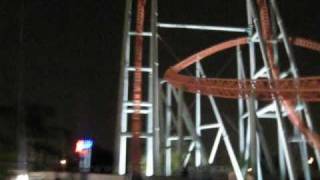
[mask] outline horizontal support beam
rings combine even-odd
[[[271,119],[276,119],[277,118],[275,113],[265,113],[267,114],[262,114],[258,116],[258,118],[262,118]]]
[[[275,110],[275,108],[272,102],[271,104],[267,105],[264,107],[256,111],[258,113],[256,113],[258,118],[271,118],[275,119],[276,117]],[[304,105],[302,104],[300,104],[296,106],[295,110],[298,111],[302,111],[304,109]],[[248,118],[248,112],[244,114],[240,117],[244,119],[247,118]],[[286,111],[285,112],[283,108],[282,111],[282,116],[285,117],[288,115]]]
[[[214,123],[212,124],[201,125],[200,127],[200,130],[204,130],[211,129],[219,128],[220,127],[219,123]]]
[[[139,114],[147,114],[151,112],[152,111],[148,109],[148,110],[141,109],[143,110],[139,110]],[[123,110],[125,111],[123,112],[130,113],[134,113],[135,111],[136,110],[130,108],[130,109]]]
[[[275,112],[275,108],[273,103],[271,103],[258,110],[257,111],[256,113],[258,118],[260,118],[261,115],[266,114],[270,112]],[[240,117],[244,119],[247,118],[248,118],[249,114],[248,112],[244,114]]]
[[[217,26],[200,25],[186,24],[181,24],[163,23],[158,23],[158,27],[162,28],[177,29],[186,29],[199,30],[216,31],[236,32],[248,33],[248,28],[235,27]]]
[[[129,32],[129,35],[132,36],[142,36],[151,37],[152,35],[152,33],[150,32],[144,32],[142,33],[132,32],[133,31]]]
[[[152,103],[146,102],[142,102],[138,104],[140,105],[138,106],[143,107],[152,107]],[[137,105],[132,101],[128,101],[123,104],[126,106],[132,106]]]
[[[167,139],[170,141],[176,141],[180,138],[177,136],[171,136]],[[186,136],[182,139],[185,140],[193,140],[191,136]]]
[[[300,136],[293,136],[295,137],[290,137],[288,141],[288,142],[293,143],[305,142],[307,141]]]
[[[144,67],[140,69],[142,72],[147,72],[151,73],[152,72],[152,68],[146,67]],[[136,71],[136,68],[134,67],[127,67],[126,70],[129,71]]]
[[[144,139],[149,138],[153,138],[153,134],[151,133],[141,133],[139,137]],[[128,132],[124,133],[121,133],[120,135],[121,137],[132,138],[132,133]]]

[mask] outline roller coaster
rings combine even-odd
[[[312,171],[308,159],[312,156],[317,162],[319,172],[320,160],[320,137],[314,127],[307,102],[320,102],[320,76],[300,77],[296,63],[296,58],[293,46],[320,53],[320,43],[306,38],[289,36],[284,25],[276,0],[246,0],[248,27],[243,29],[234,27],[167,24],[158,22],[157,0],[127,0],[125,19],[121,79],[119,106],[118,174],[124,174],[131,172],[135,174],[141,174],[141,156],[145,153],[146,175],[172,175],[173,152],[177,152],[180,170],[191,165],[197,167],[214,167],[214,162],[220,142],[224,142],[236,179],[246,179],[250,167],[250,172],[257,180],[266,177],[279,177],[279,179],[297,179],[302,176],[306,179],[312,179]],[[166,70],[163,80],[159,79],[158,63],[158,28],[177,28],[235,32],[244,31],[247,35],[219,43],[196,53],[182,60]],[[207,58],[229,49],[236,49],[237,55],[237,78],[225,78],[207,77],[201,63]],[[239,152],[236,156],[235,148],[229,137],[225,122],[216,102],[216,98],[235,99],[238,103],[238,134]],[[278,144],[278,170],[271,157],[264,131],[266,131],[261,122],[262,119],[274,119]],[[214,123],[204,124],[201,120],[201,99],[207,97],[215,119]],[[191,113],[183,96],[184,92],[195,94],[196,111]],[[207,155],[209,141],[202,138],[203,131],[216,130],[209,156]],[[289,70],[285,72],[281,71],[279,53],[282,49],[288,60]],[[144,38],[150,38],[149,57],[148,63],[143,64],[144,52]],[[145,8],[150,8],[150,32],[145,32]],[[131,30],[132,7],[136,7],[135,16],[135,31]],[[195,76],[186,75],[182,72],[195,65]],[[243,49],[248,50],[249,56],[245,59],[242,54]],[[144,80],[148,83],[147,93],[143,91]],[[262,67],[256,68],[257,60],[262,60]],[[293,156],[294,152],[298,152],[299,164]],[[250,67],[245,67],[243,63],[247,59],[250,63]],[[126,171],[127,162],[131,162],[131,170]],[[134,46],[130,45],[131,37],[134,37]],[[148,73],[149,77],[144,79],[143,73]],[[134,49],[133,59],[129,52]],[[293,148],[295,142],[299,150]],[[249,69],[250,77],[245,76]],[[265,159],[266,168],[261,159]],[[301,176],[298,169],[303,169]],[[142,97],[147,95],[146,102]],[[286,123],[287,118],[292,126]],[[145,152],[141,149],[145,144]],[[131,154],[126,151],[131,148]],[[193,165],[190,160],[195,160]],[[127,127],[131,123],[131,129]],[[131,75],[132,81],[128,80]]]

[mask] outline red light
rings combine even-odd
[[[89,149],[90,151],[93,145],[93,141],[91,140],[78,140],[76,144],[75,152],[79,154],[80,156],[84,156],[88,155],[89,151]]]
[[[78,140],[76,144],[75,152],[77,153],[81,153],[82,152],[84,148],[83,149],[84,145],[84,141],[82,140]]]

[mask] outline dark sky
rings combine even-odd
[[[24,40],[25,72],[24,77],[25,87],[24,98],[26,104],[41,104],[54,107],[57,113],[56,121],[74,130],[74,137],[84,135],[97,138],[98,143],[111,150],[113,146],[113,133],[116,107],[121,35],[123,20],[123,1],[99,0],[95,1],[87,0],[81,1],[71,0],[67,1],[61,0],[44,1],[40,0],[25,1]],[[16,104],[15,86],[17,77],[16,68],[19,57],[19,36],[21,4],[21,0],[1,0],[0,5],[0,42],[1,72],[0,81],[2,89],[0,104],[5,105],[12,105]]]
[[[116,119],[118,76],[121,48],[124,0],[25,0],[24,23],[24,39],[23,48],[25,63],[25,70],[24,79],[25,89],[24,96],[26,104],[41,104],[51,106],[57,111],[56,121],[73,130],[73,138],[85,135],[97,139],[97,143],[110,150],[114,148],[114,132]],[[246,21],[244,0],[193,1],[189,0],[159,0],[159,21],[168,22],[205,24],[218,25],[245,26]],[[1,89],[0,98],[0,105],[14,105],[16,101],[15,91],[16,75],[16,65],[18,61],[21,0],[0,0],[0,85]],[[167,48],[160,41],[160,61],[162,72],[168,66],[176,63],[173,54],[180,58],[185,57],[216,42],[232,37],[238,36],[238,34],[228,35],[218,33],[164,30],[160,30],[160,36],[172,49],[173,53],[169,53]],[[287,1],[281,0],[284,20],[289,28],[289,33],[302,35],[320,40],[319,28],[320,24],[320,17],[316,0],[308,1]],[[233,54],[227,55],[227,59],[234,58]],[[217,65],[218,70],[221,64]]]

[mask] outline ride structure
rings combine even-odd
[[[320,92],[318,88],[320,81],[320,77],[308,77],[300,78],[296,62],[293,46],[320,52],[320,43],[300,37],[289,37],[285,28],[276,0],[246,0],[248,27],[232,27],[161,23],[157,22],[157,0],[148,1],[140,0],[135,1],[127,0],[124,31],[120,95],[119,111],[119,137],[118,174],[127,174],[127,162],[131,163],[133,172],[140,173],[141,151],[142,145],[145,145],[146,163],[145,175],[172,175],[173,161],[177,161],[176,166],[183,168],[188,166],[203,167],[214,167],[219,145],[224,142],[235,176],[239,179],[245,179],[249,172],[258,179],[262,179],[267,176],[279,177],[279,179],[298,179],[301,168],[305,179],[311,179],[312,175],[308,159],[313,154],[318,166],[318,172],[320,165],[320,139],[315,130],[307,102],[320,102]],[[158,28],[172,28],[243,33],[244,36],[214,45],[191,56],[181,61],[167,70],[163,81],[159,81],[158,74]],[[237,77],[234,79],[207,77],[201,61],[208,57],[227,49],[236,49],[237,58]],[[225,124],[227,120],[223,117],[215,97],[234,99],[238,101],[238,153],[232,142]],[[278,163],[274,162],[268,145],[266,129],[262,123],[266,118],[274,121],[277,137],[274,141],[278,141]],[[208,99],[214,117],[211,123],[204,123],[202,116],[202,102],[204,98]],[[184,97],[184,91],[195,95],[195,108],[190,110]],[[148,32],[144,31],[143,21],[145,9],[150,9],[150,20]],[[185,75],[181,72],[185,69],[189,69],[194,64],[195,76]],[[213,143],[202,137],[208,131],[212,131],[216,134],[212,138]],[[143,41],[148,38],[150,51],[143,53]],[[131,139],[131,161],[128,161],[127,142]],[[289,65],[285,70],[279,67],[283,60],[283,54]],[[144,55],[149,54],[148,60],[146,64],[141,63]],[[133,65],[130,51],[135,50]],[[135,37],[135,45],[131,46],[131,37]],[[299,152],[299,159],[293,156],[293,152]],[[136,21],[132,23],[131,15],[136,15]],[[249,67],[244,65],[245,59],[249,59]],[[133,4],[136,4],[136,13],[132,13]],[[131,23],[135,24],[136,30],[131,31]],[[248,51],[248,57],[244,56],[243,50]],[[143,73],[148,74],[146,78],[142,77]],[[141,143],[141,139],[146,139],[145,143]],[[141,97],[147,97],[144,102]],[[132,128],[127,128],[130,123]],[[148,86],[143,89],[142,85]],[[128,99],[131,94],[132,100]],[[294,145],[299,148],[293,149]],[[142,114],[146,115],[144,120]],[[277,163],[279,168],[275,167]]]
[[[127,171],[128,149],[131,149],[131,172],[139,174],[140,168],[141,154],[145,154],[146,176],[154,175],[154,169],[160,167],[154,166],[159,150],[159,137],[158,118],[159,114],[158,109],[158,80],[157,43],[157,11],[157,1],[152,1],[151,6],[144,0],[133,1],[129,0],[126,2],[122,53],[121,68],[121,77],[119,103],[119,112],[118,117],[119,121],[118,130],[118,167],[117,172],[124,175]],[[151,9],[151,16],[146,18],[145,14],[146,8]],[[150,17],[150,26],[146,27],[144,20]],[[145,48],[146,38],[151,47]],[[142,144],[145,144],[145,151],[142,151]],[[145,32],[145,28],[149,28],[151,32]],[[132,57],[131,51],[134,51],[134,61]],[[135,24],[135,30],[132,30],[132,24]],[[129,139],[132,141],[129,147]],[[134,40],[134,45],[132,45],[132,40]],[[142,138],[146,141],[141,142]],[[148,57],[145,52],[149,53]],[[134,11],[134,6],[137,9]]]

